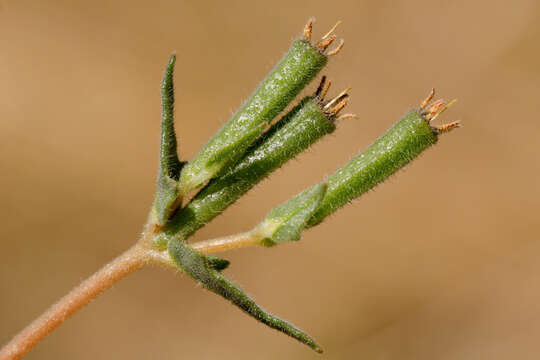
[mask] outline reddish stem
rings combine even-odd
[[[115,283],[130,274],[148,264],[148,251],[136,245],[125,252],[88,278],[53,305],[18,334],[0,350],[0,360],[12,360],[19,359],[32,349],[39,342],[77,311],[86,305],[93,299],[109,288]]]

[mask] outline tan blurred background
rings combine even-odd
[[[308,16],[317,16],[314,37],[319,37],[339,19],[344,21],[337,33],[346,39],[345,48],[324,71],[335,83],[334,92],[353,85],[351,110],[361,117],[341,123],[336,133],[282,169],[195,236],[198,240],[250,229],[273,206],[328,174],[370,143],[412,106],[417,106],[433,85],[444,98],[458,97],[460,102],[443,116],[445,121],[461,119],[465,128],[443,137],[440,144],[381,186],[310,232],[297,244],[268,249],[244,249],[222,255],[233,261],[227,273],[268,309],[310,332],[327,351],[321,357],[289,338],[263,326],[184,277],[158,269],[148,269],[130,276],[68,321],[29,354],[28,359],[515,359],[537,359],[540,352],[540,227],[537,220],[540,198],[538,157],[540,60],[540,5],[536,0],[504,1],[217,1],[49,1],[1,0],[0,5],[0,155],[0,344],[7,340],[65,292],[137,240],[152,199],[157,162],[159,122],[159,81],[169,53],[177,50],[177,122],[181,157],[189,160],[247,96],[300,32]]]

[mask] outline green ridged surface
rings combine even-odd
[[[356,198],[373,188],[407,164],[429,147],[437,142],[437,136],[424,118],[416,110],[412,110],[364,151],[355,157],[326,180],[328,188],[324,198],[319,208],[309,222],[309,226],[316,225],[329,215]]]
[[[165,229],[167,233],[174,234],[179,232],[185,240],[196,231],[219,214],[259,182],[290,159],[309,147],[321,137],[334,131],[335,126],[320,109],[313,99],[308,97],[303,100],[277,123],[268,133],[249,149],[246,155],[234,168],[224,175],[210,182],[206,187],[202,189],[192,201],[172,218]]]
[[[182,171],[180,181],[183,191],[188,192],[199,187],[222,172],[228,170],[243,156],[250,145],[262,133],[263,128],[257,131],[262,123],[270,123],[316,75],[327,62],[327,57],[320,53],[318,49],[305,40],[295,40],[289,50],[244,104],[205,146],[201,149],[199,153]]]

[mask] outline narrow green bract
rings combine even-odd
[[[296,40],[285,55],[245,103],[209,142],[203,147],[199,153],[183,170],[180,177],[182,191],[186,193],[201,186],[224,170],[226,171],[232,166],[243,156],[250,145],[265,130],[259,126],[265,123],[269,124],[316,75],[327,62],[327,57],[305,40]]]
[[[307,345],[316,351],[321,352],[323,351],[311,337],[291,324],[272,315],[266,312],[260,307],[239,287],[220,273],[221,268],[217,267],[215,260],[211,260],[206,256],[196,251],[179,238],[175,237],[168,240],[168,250],[169,254],[177,266],[202,285],[209,290],[225,298],[245,312],[259,321],[298,340]]]
[[[179,161],[177,153],[177,143],[174,126],[174,92],[173,75],[176,56],[172,55],[169,60],[163,78],[161,88],[161,99],[162,103],[161,126],[160,157],[157,188],[153,206],[153,210],[154,216],[158,225],[163,225],[169,218],[175,206],[178,202],[179,192],[178,180],[183,163]]]
[[[185,240],[186,239],[233,203],[264,178],[302,151],[306,149],[323,136],[335,131],[335,125],[322,111],[316,101],[309,97],[306,97],[286,115],[267,133],[252,146],[243,158],[232,170],[220,177],[211,181],[208,185],[199,192],[196,197],[172,218],[165,229],[166,233],[175,234],[179,232]]]
[[[341,207],[374,187],[411,161],[430,146],[436,143],[438,138],[433,129],[417,110],[411,110],[403,118],[365,150],[325,180],[328,186],[325,196],[319,208],[309,222],[309,226],[316,225],[329,215]]]

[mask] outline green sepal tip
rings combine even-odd
[[[327,185],[322,183],[304,191],[291,198],[284,203],[275,207],[270,211],[265,219],[253,231],[253,235],[261,238],[261,245],[268,246],[273,246],[282,243],[294,241],[298,241],[309,220],[318,209],[326,193]]]
[[[176,60],[176,55],[172,54],[169,60],[163,76],[161,87],[161,101],[162,105],[161,124],[160,154],[159,169],[156,194],[153,206],[153,211],[155,218],[155,222],[159,225],[164,225],[181,201],[179,184],[178,180],[180,175],[180,171],[185,163],[179,160],[177,152],[177,141],[174,126],[174,85],[173,81],[174,67]]]
[[[213,258],[202,254],[188,245],[185,241],[177,237],[172,237],[168,242],[168,251],[171,258],[179,268],[199,283],[209,290],[223,297],[242,310],[259,321],[268,326],[284,333],[294,338],[310,347],[317,352],[323,352],[317,344],[311,337],[291,324],[268,313],[259,306],[237,285],[220,273]]]

